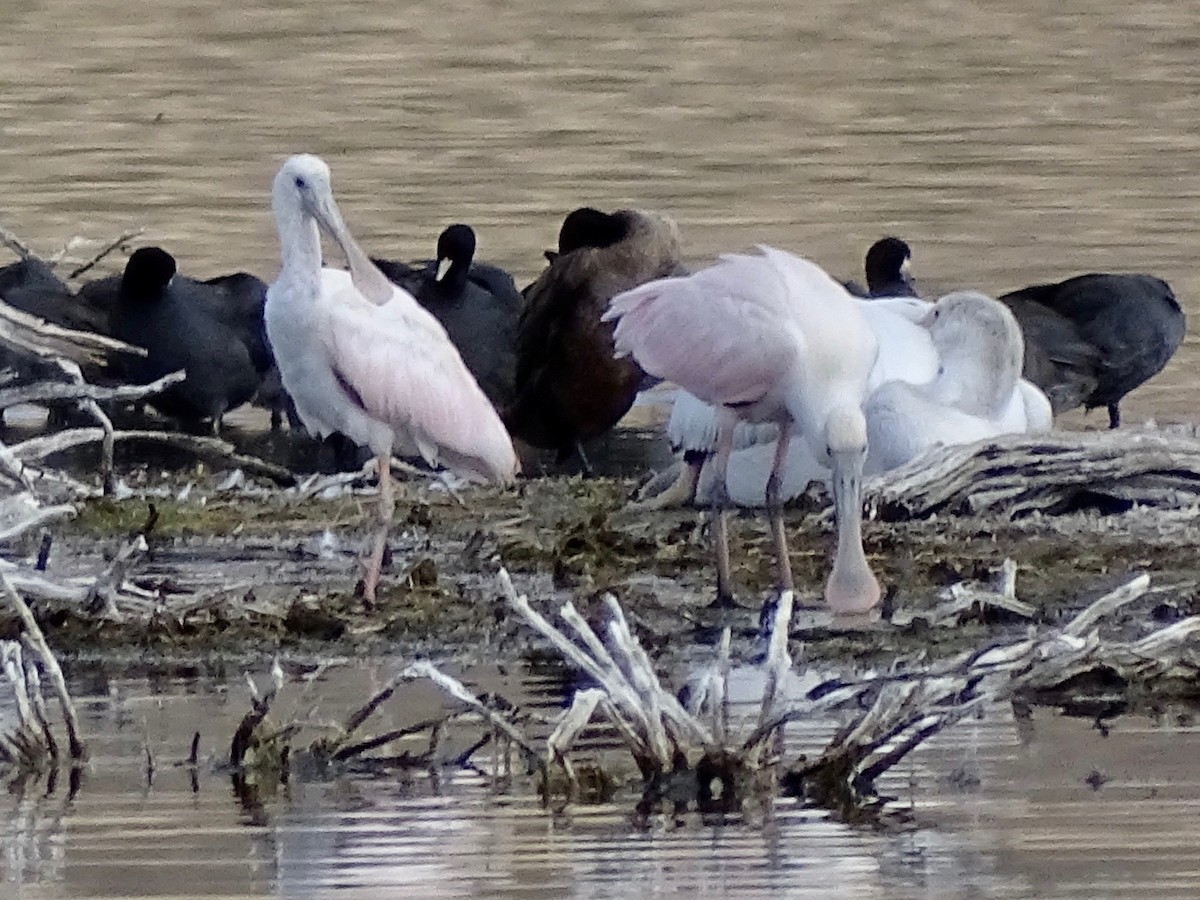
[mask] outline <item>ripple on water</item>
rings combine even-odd
[[[915,809],[916,827],[888,832],[848,827],[791,800],[778,801],[767,817],[634,821],[628,794],[604,805],[578,805],[558,814],[545,810],[529,785],[502,793],[480,772],[451,771],[292,784],[253,801],[238,801],[227,780],[204,765],[194,787],[187,770],[172,764],[185,757],[193,728],[201,727],[205,757],[218,758],[242,711],[244,688],[240,679],[114,679],[92,672],[79,686],[101,691],[79,699],[93,755],[78,795],[68,803],[64,788],[7,794],[0,802],[4,833],[4,883],[22,898],[154,897],[617,897],[646,896],[846,898],[871,897],[1191,897],[1200,889],[1193,844],[1200,817],[1200,782],[1193,763],[1200,748],[1200,730],[1183,719],[1120,719],[1105,738],[1087,723],[1042,710],[1020,728],[1001,707],[942,736],[884,779],[880,789]],[[344,709],[381,683],[395,665],[383,663],[331,670],[318,685],[322,711]],[[471,676],[521,702],[555,706],[568,688],[552,675],[476,670]],[[428,690],[415,688],[393,700],[378,727],[393,727],[425,717],[440,701]],[[834,723],[818,722],[791,730],[792,753],[826,740]],[[145,746],[156,760],[152,783],[146,784]],[[587,752],[602,753],[613,741],[600,734]],[[1092,770],[1108,779],[1097,791],[1086,782]],[[312,702],[293,697],[296,713]]]

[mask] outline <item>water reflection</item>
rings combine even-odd
[[[24,898],[109,897],[385,897],[603,897],[689,894],[701,897],[1077,896],[1082,897],[1193,896],[1198,888],[1189,823],[1200,817],[1200,782],[1191,763],[1200,748],[1200,731],[1186,715],[1116,719],[1107,738],[1090,723],[1039,710],[1021,727],[1001,708],[946,733],[882,781],[879,788],[913,810],[915,826],[879,832],[845,826],[787,799],[744,818],[704,819],[693,813],[633,818],[634,796],[626,790],[611,803],[547,811],[526,784],[506,788],[480,772],[452,769],[306,781],[294,775],[285,786],[239,796],[216,766],[246,702],[240,677],[101,677],[94,674],[75,679],[93,755],[78,793],[31,782],[0,801],[4,822],[4,884]],[[322,714],[350,708],[395,668],[383,662],[330,671],[318,686]],[[507,694],[554,706],[563,700],[563,679],[518,670],[501,677]],[[399,698],[381,728],[428,715],[437,696],[418,690]],[[816,747],[834,725],[819,721],[789,732],[790,752]],[[196,724],[204,730],[196,784],[185,761]],[[295,711],[280,710],[281,719],[308,706],[312,697],[294,697]],[[1094,770],[1107,779],[1097,790],[1087,782]],[[82,696],[83,685],[102,686],[103,693]],[[144,764],[147,747],[156,763],[151,773]]]
[[[918,275],[927,287],[976,286],[996,291],[1094,269],[1149,270],[1168,279],[1193,315],[1200,292],[1193,251],[1200,185],[1194,175],[1200,95],[1194,57],[1200,22],[1184,0],[1101,6],[1089,0],[1008,0],[1000,7],[941,0],[840,0],[795,11],[771,1],[659,0],[609,3],[470,0],[396,8],[347,0],[249,0],[215,13],[201,0],[163,0],[144,16],[115,0],[23,0],[10,8],[0,46],[5,102],[0,111],[0,178],[6,225],[49,252],[73,235],[108,236],[136,222],[180,257],[182,271],[204,276],[243,267],[271,278],[278,256],[266,195],[280,158],[303,148],[329,158],[351,227],[380,256],[423,256],[444,224],[463,220],[477,226],[482,255],[514,269],[521,281],[535,274],[565,212],[585,201],[605,208],[634,203],[678,217],[689,253],[699,260],[765,240],[806,252],[843,275],[859,274],[863,250],[881,233],[900,232],[915,246]],[[1198,346],[1193,337],[1164,376],[1130,398],[1130,423],[1150,415],[1190,417]]]

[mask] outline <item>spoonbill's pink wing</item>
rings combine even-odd
[[[798,359],[800,334],[780,311],[780,280],[771,268],[752,257],[729,257],[693,275],[654,281],[614,297],[604,318],[617,321],[613,337],[618,353],[631,355],[649,373],[672,381],[708,403],[733,404],[756,401],[775,387]]]
[[[430,463],[441,463],[458,472],[492,482],[507,483],[513,479],[519,465],[510,438],[493,407],[475,381],[440,324],[409,295],[398,288],[392,300],[380,307],[343,289],[335,302],[326,304],[321,332],[328,358],[338,377],[370,416],[391,426],[394,431],[411,439]]]

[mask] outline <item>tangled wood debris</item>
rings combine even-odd
[[[785,790],[851,818],[877,805],[875,782],[923,742],[966,716],[1017,696],[1056,688],[1084,674],[1105,670],[1138,684],[1159,679],[1200,680],[1200,616],[1191,616],[1131,641],[1104,638],[1101,625],[1117,611],[1147,594],[1150,576],[1139,575],[1097,599],[1064,624],[993,642],[934,664],[898,662],[886,672],[873,672],[851,679],[792,668],[787,635],[792,609],[792,593],[784,593],[776,606],[761,672],[763,685],[756,710],[743,716],[735,729],[730,706],[729,631],[721,639],[713,661],[695,685],[686,708],[663,684],[614,597],[603,600],[608,619],[601,638],[569,602],[559,610],[562,628],[551,623],[514,589],[506,572],[500,572],[501,589],[510,606],[570,665],[595,684],[577,692],[545,743],[545,766],[560,766],[573,797],[579,784],[569,756],[573,743],[597,715],[615,728],[641,771],[647,798],[694,798],[701,806],[717,797],[724,808],[754,799],[750,791],[780,779]],[[790,722],[840,718],[843,723],[827,746],[785,767],[784,730]],[[425,664],[406,672],[425,675],[459,701],[466,688]],[[512,723],[506,729],[515,744],[529,748]],[[1011,573],[998,595],[1011,593]],[[964,589],[965,596],[985,594],[981,589]],[[489,727],[503,727],[489,712]]]
[[[83,762],[86,750],[80,734],[78,718],[61,669],[31,610],[5,574],[0,571],[0,590],[19,618],[22,629],[19,640],[0,641],[0,660],[3,666],[3,677],[11,693],[17,721],[5,723],[0,719],[0,770],[19,778],[58,766],[64,759],[48,710],[42,686],[46,680],[59,704],[63,729],[66,735],[67,757],[73,767]]]
[[[1200,439],[1190,427],[1165,430],[1124,430],[1011,435],[964,446],[936,448],[900,468],[869,480],[864,486],[865,501],[878,517],[891,522],[942,513],[1017,518],[1036,512],[1054,514],[1105,501],[1108,508],[1124,510],[1137,506],[1176,508],[1200,504]]]

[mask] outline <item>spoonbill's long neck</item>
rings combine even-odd
[[[294,202],[277,202],[275,208],[281,251],[282,273],[299,282],[315,284],[319,283],[322,258],[319,230],[313,217],[307,214]]]
[[[861,529],[862,524],[861,495],[863,463],[866,453],[866,424],[859,409],[851,407],[837,409],[826,424],[826,439],[833,476],[832,490],[838,533],[836,556],[825,590],[825,597],[834,613],[863,613],[874,607],[880,599],[880,587],[868,564],[863,547]]]
[[[969,354],[955,351],[943,353],[939,374],[932,386],[932,392],[935,398],[972,415],[990,415],[1010,395],[1019,372],[1006,371],[994,354],[988,354],[985,349]]]

